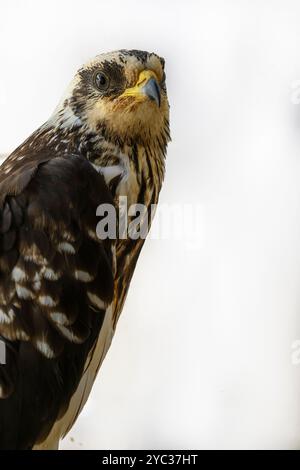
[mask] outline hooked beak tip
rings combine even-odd
[[[143,87],[142,90],[145,95],[151,100],[156,102],[157,106],[160,107],[161,103],[161,95],[159,86],[156,79],[154,78],[149,79],[147,82]]]

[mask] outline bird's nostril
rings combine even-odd
[[[144,82],[145,84],[146,79],[147,78],[144,78],[138,82],[137,85],[137,86],[141,86]]]

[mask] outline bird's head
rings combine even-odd
[[[125,143],[133,141],[145,144],[156,138],[167,141],[169,133],[169,107],[166,88],[164,65],[164,60],[155,54],[136,50],[121,50],[115,52],[99,55],[78,70],[56,114],[63,126],[84,126],[93,133],[102,133],[111,138]]]

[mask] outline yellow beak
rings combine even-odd
[[[156,103],[159,108],[161,102],[161,98],[160,89],[157,77],[155,73],[151,70],[143,70],[139,75],[138,81],[134,87],[129,88],[125,90],[121,97],[125,97],[132,96],[136,98],[137,100],[142,101],[146,98],[148,98]]]

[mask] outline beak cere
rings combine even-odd
[[[160,89],[156,79],[151,77],[141,89],[142,93],[143,93],[153,101],[155,101],[158,107],[160,107],[161,102],[161,98]]]
[[[140,72],[136,85],[132,87],[126,89],[121,96],[125,98],[129,96],[134,97],[138,101],[143,101],[148,98],[156,103],[159,108],[161,104],[161,95],[160,88],[157,77],[154,71],[150,70],[144,70]]]

